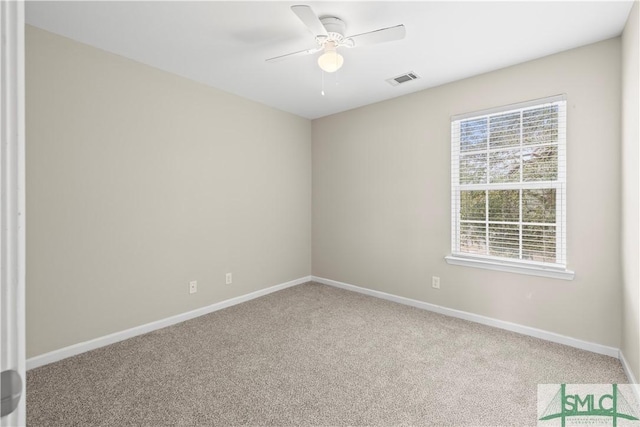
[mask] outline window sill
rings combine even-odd
[[[545,277],[567,280],[573,280],[575,275],[573,271],[562,269],[557,269],[533,265],[509,263],[494,260],[455,256],[456,255],[449,255],[444,258],[448,264],[487,269],[506,272]]]

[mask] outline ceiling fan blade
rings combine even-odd
[[[328,36],[327,32],[324,26],[320,20],[310,6],[304,5],[295,5],[290,8],[307,27],[311,32],[314,37],[321,36]]]
[[[300,51],[279,56],[267,59],[266,62],[273,63],[277,62],[294,57],[306,55],[315,53],[323,49],[321,48],[323,47],[316,47],[312,48]]]
[[[347,40],[351,40],[351,42],[344,45],[350,47],[357,47],[374,44],[403,39],[405,37],[406,31],[404,25],[397,25],[397,26],[386,28],[349,37]]]

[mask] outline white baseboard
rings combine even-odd
[[[628,363],[621,349],[619,355],[619,359],[621,363],[627,377],[629,381],[629,383],[634,385],[633,388],[635,394],[636,402],[640,402],[640,385]]]
[[[617,358],[620,356],[619,349],[585,341],[543,330],[467,312],[436,305],[379,291],[373,290],[320,277],[312,276],[312,281],[356,292],[410,306],[490,326],[518,333],[577,348]]]
[[[634,384],[638,384],[638,382],[626,359],[623,354],[622,350],[620,350],[619,355],[619,359],[627,376],[629,379],[630,383]],[[640,395],[639,397],[639,402],[640,400]]]
[[[169,326],[226,308],[235,305],[290,287],[305,283],[311,280],[311,276],[307,276],[295,280],[273,286],[226,300],[204,307],[184,313],[104,336],[66,347],[47,353],[27,359],[26,364],[26,369],[29,370],[108,345]]]
[[[139,326],[80,343],[27,359],[26,364],[26,370],[32,369],[92,350],[204,315],[284,289],[312,281],[422,309],[534,337],[617,358],[620,360],[630,383],[638,384],[623,354],[619,349],[585,341],[534,328],[432,304],[416,300],[315,276],[307,276],[301,278],[213,304],[208,306]]]

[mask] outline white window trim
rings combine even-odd
[[[451,265],[456,265],[493,270],[498,271],[514,273],[567,280],[573,280],[575,276],[575,272],[566,269],[547,266],[537,265],[533,263],[529,264],[523,261],[512,262],[506,261],[501,261],[497,259],[476,257],[463,255],[449,255],[445,257],[446,262]]]
[[[445,256],[446,262],[451,265],[457,265],[506,272],[544,277],[567,280],[574,280],[575,272],[567,269],[564,265],[552,265],[520,260],[501,259],[497,257],[467,254],[454,253],[452,247],[452,254]],[[560,101],[566,101],[566,95],[558,95],[480,111],[451,116],[451,123],[469,118],[497,113],[506,113],[532,106]],[[558,202],[561,203],[561,216],[558,220],[558,227],[564,234],[566,225],[566,198],[562,197]],[[558,155],[565,159],[566,149],[566,128],[563,128],[560,137],[564,140],[564,144],[560,144]],[[559,183],[534,183],[535,188],[545,187],[556,188]],[[453,225],[452,217],[452,245],[457,237],[457,229]],[[564,251],[560,237],[558,237],[557,247]],[[566,195],[566,175],[563,175],[563,183]],[[452,215],[458,216],[459,205],[454,213],[452,210]],[[523,183],[519,183],[520,189]],[[455,201],[451,202],[460,203]]]

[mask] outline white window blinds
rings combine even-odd
[[[566,102],[564,97],[554,97],[483,112],[453,117],[451,125],[452,160],[452,255],[541,265],[547,267],[566,268]]]

